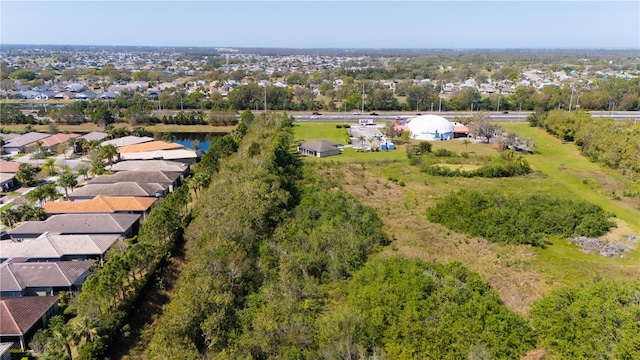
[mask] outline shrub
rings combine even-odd
[[[616,224],[608,220],[611,215],[606,213],[601,207],[589,203],[558,198],[547,195],[534,195],[526,197],[508,196],[495,192],[482,193],[470,190],[464,190],[459,192],[450,194],[438,202],[436,206],[428,211],[428,220],[441,224],[453,230],[463,232],[472,236],[484,236],[488,241],[516,244],[528,244],[536,246],[543,246],[548,243],[547,237],[555,235],[564,237],[577,236],[597,237],[604,234]]]
[[[457,155],[457,153],[456,152],[441,148],[439,149],[437,149],[434,153],[436,157],[456,157]]]

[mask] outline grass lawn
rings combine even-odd
[[[574,143],[564,143],[560,140],[539,129],[530,127],[526,124],[503,125],[506,129],[514,131],[523,136],[531,138],[537,145],[538,155],[526,157],[534,169],[541,171],[551,179],[559,187],[558,191],[567,192],[574,197],[602,206],[606,211],[613,213],[619,218],[625,221],[636,233],[640,233],[640,214],[637,210],[637,203],[632,201],[626,202],[613,200],[613,194],[601,185],[594,185],[593,177],[597,175],[599,179],[609,178],[609,183],[623,181],[622,175],[613,169],[609,169],[600,164],[592,162],[580,154],[579,150]]]
[[[334,123],[306,122],[296,122],[294,126],[294,138],[296,142],[304,142],[314,140],[327,140],[344,145],[348,144],[347,139],[346,128],[336,128],[336,125],[342,125]]]
[[[478,156],[495,156],[500,155],[498,151],[492,148],[492,145],[483,143],[475,143],[463,144],[463,139],[456,139],[448,141],[430,141],[433,145],[432,152],[440,148],[446,149],[452,151],[454,151],[459,154],[466,152],[472,155],[474,154]]]
[[[328,162],[338,162],[342,163],[346,162],[349,163],[388,162],[403,161],[407,159],[403,145],[398,148],[390,151],[368,152],[357,152],[352,148],[343,148],[340,155],[322,158],[312,157],[304,157],[309,159],[309,161]]]
[[[450,192],[462,189],[496,190],[509,194],[526,195],[540,193],[569,197],[598,204],[608,211],[616,214],[618,226],[602,238],[612,241],[620,241],[625,235],[633,232],[640,233],[640,211],[634,209],[628,199],[617,200],[610,195],[610,184],[624,185],[620,174],[590,161],[582,156],[573,144],[564,144],[540,130],[523,125],[509,124],[504,127],[534,139],[541,154],[525,156],[536,171],[526,176],[493,179],[431,176],[410,165],[403,148],[389,153],[357,153],[347,148],[342,155],[321,159],[305,159],[306,164],[318,174],[322,184],[329,189],[341,189],[357,197],[365,204],[374,208],[384,221],[386,231],[394,242],[377,256],[398,255],[443,263],[459,261],[480,274],[498,291],[502,300],[513,309],[526,315],[531,304],[551,290],[563,285],[593,282],[597,278],[612,281],[636,281],[640,266],[640,249],[633,250],[620,258],[610,258],[595,254],[586,254],[565,239],[551,238],[552,244],[542,249],[524,245],[510,245],[490,243],[481,238],[474,238],[447,229],[426,219],[427,210]],[[444,148],[458,152],[466,151],[495,157],[498,153],[487,144],[466,144],[456,141],[433,142],[434,149]]]

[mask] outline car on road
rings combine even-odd
[[[317,116],[319,115],[323,115],[319,112],[316,111],[311,114]]]
[[[421,116],[423,114],[419,113],[416,113],[417,116]]]
[[[353,111],[353,115],[360,115],[362,114],[358,111],[354,112]]]
[[[507,114],[510,112],[508,111],[503,111],[502,114]]]
[[[312,118],[310,119],[316,119],[320,118],[316,115],[314,115],[310,117]]]
[[[378,116],[378,113],[374,112],[373,112],[369,114],[373,116]]]

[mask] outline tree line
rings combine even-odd
[[[559,110],[555,110],[547,112],[532,113],[528,118],[530,125],[540,127],[544,129],[551,134],[565,141],[574,142],[580,149],[582,153],[593,161],[599,162],[618,170],[634,181],[640,181],[640,124],[617,121],[610,118],[593,118],[588,112],[582,111],[571,112]]]
[[[79,296],[71,301],[69,309],[61,319],[62,325],[56,323],[47,330],[42,330],[32,345],[45,355],[54,358],[71,358],[70,346],[78,347],[78,359],[93,359],[103,357],[108,348],[134,308],[135,302],[144,288],[168,259],[173,248],[182,240],[184,229],[191,220],[191,203],[193,195],[198,196],[200,190],[208,185],[218,168],[217,164],[220,158],[227,156],[238,147],[234,144],[242,138],[242,126],[239,130],[213,141],[204,158],[187,182],[163,199],[154,207],[135,238],[130,239],[124,252],[110,255],[103,267],[87,278]],[[65,324],[64,320],[74,316],[78,317],[74,321]],[[77,324],[84,324],[80,328]]]

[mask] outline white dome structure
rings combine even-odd
[[[435,115],[423,115],[413,118],[407,125],[411,134],[411,138],[419,140],[450,140],[454,138],[454,128],[453,124],[443,117]]]

